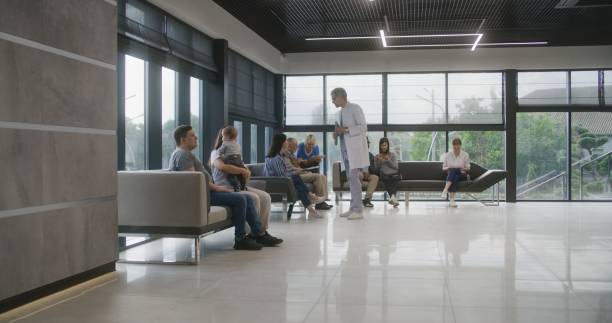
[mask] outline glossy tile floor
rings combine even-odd
[[[521,203],[487,207],[474,203],[465,203],[455,210],[440,202],[412,202],[408,211],[403,206],[394,209],[379,201],[375,208],[367,211],[366,220],[353,222],[335,216],[348,207],[346,203],[328,212],[326,219],[295,219],[288,223],[273,222],[271,232],[287,240],[281,247],[254,252],[232,250],[232,231],[228,230],[205,238],[203,243],[204,255],[200,266],[118,264],[117,280],[17,322],[250,322],[462,322],[476,323],[517,322],[612,322],[612,203]],[[129,257],[154,257],[162,249],[167,260],[180,259],[191,254],[191,241],[164,239],[133,249]]]

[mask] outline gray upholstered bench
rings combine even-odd
[[[230,210],[224,207],[210,206],[208,185],[204,174],[199,172],[174,172],[162,171],[118,171],[118,231],[120,235],[145,235],[151,237],[177,237],[194,239],[195,249],[195,259],[192,263],[198,263],[200,258],[200,238],[204,235],[233,227]],[[145,261],[151,263],[157,261]]]

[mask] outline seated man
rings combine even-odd
[[[314,187],[314,192],[317,196],[326,198],[328,197],[327,190],[327,179],[324,175],[316,173],[311,173],[302,168],[305,166],[304,162],[300,162],[294,154],[297,149],[297,140],[294,138],[287,138],[287,150],[283,150],[281,154],[289,171],[291,175],[299,175],[303,182],[308,183],[312,183]],[[321,210],[328,210],[333,207],[325,202],[316,204],[315,208]]]
[[[303,168],[308,168],[309,171],[314,168],[313,172],[319,172],[319,167],[320,163],[323,158],[320,154],[319,146],[316,143],[316,139],[314,135],[310,134],[306,137],[304,142],[299,144],[298,146],[296,155],[301,164]]]
[[[258,250],[265,246],[275,246],[281,243],[283,239],[279,239],[270,235],[263,229],[261,221],[254,204],[250,198],[239,193],[234,193],[229,189],[220,185],[213,184],[210,180],[211,176],[204,169],[201,162],[191,151],[197,147],[197,138],[191,126],[187,125],[181,125],[174,130],[174,138],[176,142],[176,149],[171,155],[169,164],[171,171],[195,171],[202,172],[209,181],[208,185],[210,190],[210,204],[217,206],[225,206],[231,208],[232,222],[235,227],[235,241],[234,248],[238,250]],[[245,231],[245,222],[247,221],[251,229],[251,234],[247,235]]]
[[[365,169],[360,173],[359,178],[362,182],[367,182],[367,189],[366,193],[365,198],[362,202],[365,207],[372,207],[374,206],[371,202],[373,194],[375,190],[378,185],[379,180],[378,173],[375,166],[375,156],[369,151],[369,155],[370,165],[367,171]],[[366,137],[369,149],[370,143],[369,138]]]

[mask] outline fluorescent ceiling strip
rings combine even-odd
[[[470,33],[472,34],[438,34],[418,35],[408,35],[388,36],[385,37],[389,38],[425,38],[446,37],[458,37],[477,36],[482,34],[474,33]]]
[[[474,51],[478,45],[478,44],[480,41],[483,35],[484,34],[479,34],[471,49],[471,51]]]
[[[439,34],[417,35],[408,35],[386,36],[383,37],[387,38],[424,38],[447,37],[460,37],[477,36],[482,35],[477,33],[472,33],[470,34]],[[351,36],[349,37],[326,37],[308,38],[304,39],[310,41],[319,40],[332,40],[355,39],[376,39],[382,37],[376,36]]]
[[[305,40],[309,41],[328,40],[341,40],[360,39],[378,39],[381,37],[377,36],[360,36],[356,37],[330,37],[310,38],[306,38]]]
[[[496,43],[482,43],[478,45],[480,46],[498,46],[517,45],[545,45],[549,43],[545,41],[536,41],[534,42],[516,42]]]
[[[380,32],[382,43],[384,47],[387,47],[387,44],[384,32],[385,31],[381,29]]]

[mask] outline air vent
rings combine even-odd
[[[579,8],[600,7],[605,7],[612,6],[612,0],[561,0],[555,7],[556,9],[573,8]]]

